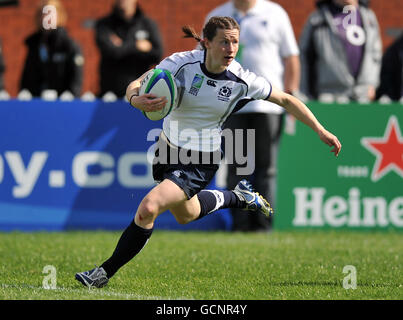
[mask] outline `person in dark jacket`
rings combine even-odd
[[[123,97],[128,84],[148,70],[155,64],[159,62],[162,56],[162,43],[156,23],[146,16],[138,5],[137,0],[117,0],[110,15],[98,20],[96,24],[96,42],[100,50],[101,55],[100,70],[100,97],[107,92],[112,92],[119,97]]]
[[[80,95],[82,86],[84,59],[79,46],[70,37],[64,27],[66,23],[66,14],[61,2],[54,0],[43,1],[39,7],[37,13],[38,30],[26,38],[25,43],[28,50],[20,84],[20,90],[28,89],[34,97],[40,97],[43,90],[50,89],[56,90],[59,96],[66,91],[71,92],[76,97]],[[54,7],[57,13],[57,25],[48,27],[43,23],[44,19],[52,19],[48,16],[42,14],[44,7],[49,5]]]
[[[403,32],[386,50],[383,56],[382,60],[382,64],[380,80],[380,85],[377,91],[377,98],[381,98],[384,94],[393,100],[399,100],[403,95]]]

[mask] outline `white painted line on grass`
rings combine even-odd
[[[184,297],[174,298],[155,296],[148,296],[130,293],[126,293],[113,291],[109,290],[95,288],[91,289],[87,288],[89,295],[102,296],[106,296],[111,297],[122,298],[128,300],[128,299],[143,300],[192,300],[194,299]],[[55,289],[45,289],[41,286],[36,286],[25,284],[16,285],[14,284],[0,284],[0,287],[6,289],[14,288],[15,289],[27,289],[42,290],[59,292],[76,293],[84,293],[83,290],[87,290],[84,287],[79,289],[80,288],[70,288],[58,287]]]

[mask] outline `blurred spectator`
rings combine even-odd
[[[206,21],[213,16],[232,16],[241,25],[239,49],[236,59],[241,63],[243,67],[270,81],[272,85],[289,93],[293,93],[299,89],[300,70],[299,50],[289,18],[285,10],[279,5],[271,1],[257,0],[232,0],[216,8],[208,14]],[[227,181],[227,188],[233,189],[242,177],[250,180],[258,192],[264,196],[275,209],[276,187],[276,177],[278,148],[282,127],[284,109],[267,101],[257,100],[250,100],[240,111],[234,114],[227,120],[226,127],[232,130],[243,129],[244,140],[242,145],[235,145],[236,150],[247,150],[246,129],[255,129],[255,147],[254,154],[248,154],[248,162],[254,161],[255,169],[252,175],[247,176],[236,174],[241,165],[233,164],[228,164]],[[265,231],[270,230],[272,221],[263,215],[251,212],[248,216],[240,209],[231,209],[234,231]]]
[[[377,99],[385,95],[394,100],[399,100],[403,95],[403,32],[392,44],[392,45],[388,47],[383,56],[380,81],[381,81],[380,85],[377,91]]]
[[[1,38],[0,41],[0,91],[3,90],[5,90],[4,79],[5,65],[3,57],[2,45]]]
[[[66,91],[70,92],[75,96],[80,96],[83,78],[83,69],[84,59],[81,53],[80,47],[70,38],[65,28],[67,20],[66,12],[60,0],[47,0],[41,2],[36,13],[36,17],[37,31],[28,37],[24,42],[28,48],[28,52],[20,84],[20,90],[26,89],[35,97],[41,96],[42,91],[49,89],[56,90],[59,96]],[[54,13],[44,12],[44,6],[53,6],[55,10],[56,16],[51,16]],[[53,25],[52,19],[56,18],[57,25]],[[50,23],[46,25],[45,21]]]
[[[162,58],[162,44],[158,28],[155,22],[146,16],[138,4],[138,0],[116,0],[113,10],[111,14],[97,21],[96,28],[96,41],[101,53],[100,72],[100,95],[102,96],[107,92],[113,92],[116,96],[120,97],[124,96],[128,84],[148,70]]]
[[[359,0],[322,0],[316,2],[317,10],[312,13],[304,27],[300,40],[301,60],[301,91],[310,98],[323,100],[326,95],[326,100],[336,100],[341,97],[349,99],[366,101],[375,99],[375,90],[379,83],[379,77],[381,64],[382,46],[378,23],[374,12],[368,8],[368,1]]]

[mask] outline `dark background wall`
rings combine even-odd
[[[201,30],[205,15],[216,6],[225,2],[224,0],[138,0],[145,13],[158,23],[164,43],[164,57],[176,51],[192,49],[195,44],[191,39],[182,39],[181,26],[187,24],[193,25],[197,30]],[[35,30],[34,21],[34,16],[39,0],[20,0],[18,6],[0,7],[0,37],[3,43],[3,51],[7,69],[5,75],[6,90],[14,97],[18,92],[18,85],[26,54],[26,49],[23,44],[26,37]],[[99,54],[95,44],[92,26],[93,20],[106,15],[110,10],[115,0],[63,0],[68,14],[67,28],[70,34],[81,46],[85,59],[84,82],[83,91],[98,92],[98,76],[97,69],[99,61]],[[371,0],[371,7],[377,15],[380,26],[384,49],[392,42],[395,35],[403,26],[402,18],[403,14],[402,0]],[[315,0],[276,0],[289,14],[297,39],[309,14],[314,8]]]

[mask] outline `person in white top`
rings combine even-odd
[[[169,210],[180,224],[184,224],[201,218],[222,208],[237,207],[249,211],[258,210],[268,216],[274,214],[270,204],[261,196],[253,190],[250,184],[244,180],[240,181],[234,190],[205,190],[218,168],[218,163],[199,162],[205,155],[210,156],[220,150],[215,147],[220,145],[220,127],[232,112],[243,105],[241,101],[246,98],[265,99],[281,106],[315,131],[323,142],[333,147],[331,151],[337,156],[342,146],[337,138],[323,127],[305,105],[296,98],[273,87],[267,80],[243,69],[235,60],[239,44],[239,26],[235,20],[229,17],[212,17],[205,26],[202,38],[189,26],[183,28],[186,37],[192,37],[202,44],[203,49],[175,54],[162,61],[158,66],[163,67],[174,74],[179,87],[181,98],[176,109],[164,120],[163,132],[160,137],[155,159],[161,160],[158,152],[166,146],[170,151],[166,153],[170,155],[172,150],[180,153],[177,159],[168,158],[163,161],[154,161],[153,166],[154,179],[159,182],[143,199],[137,209],[134,219],[121,236],[111,257],[100,266],[88,271],[77,273],[74,277],[84,285],[90,287],[103,287],[116,272],[142,250],[152,234],[154,222],[161,213]],[[126,97],[132,106],[144,112],[160,110],[167,101],[166,97],[157,97],[152,94],[139,95],[139,90],[143,76],[129,84]],[[188,144],[182,144],[183,131],[192,129],[196,132],[208,131],[207,135]],[[189,151],[201,156],[186,164],[180,155]],[[177,126],[179,132],[171,131],[170,125],[177,121],[183,122]]]
[[[266,79],[279,89],[291,94],[295,94],[299,90],[300,71],[299,48],[287,12],[279,5],[271,1],[261,0],[231,0],[212,10],[207,16],[206,21],[213,16],[232,16],[241,26],[239,50],[236,59],[243,67]],[[269,200],[275,208],[277,159],[279,141],[281,135],[284,109],[273,103],[262,100],[252,100],[244,107],[227,121],[226,127],[232,130],[239,129],[255,129],[255,150],[247,155],[248,161],[255,163],[247,165],[255,167],[254,174],[247,176],[237,175],[237,169],[243,165],[235,163],[228,165],[226,182],[227,188],[233,188],[242,177],[252,180],[257,191]],[[270,230],[273,220],[259,214],[246,215],[237,208],[231,209],[234,231],[265,231]],[[246,151],[246,137],[243,142],[238,140]],[[234,148],[242,147],[235,144]],[[262,150],[269,150],[263,153]]]

